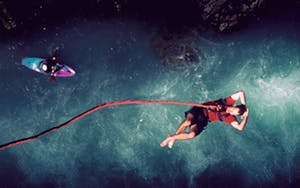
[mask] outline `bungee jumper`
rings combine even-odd
[[[0,145],[0,150],[35,140],[39,138],[66,126],[84,117],[85,116],[98,110],[104,108],[111,106],[119,105],[140,104],[168,104],[190,106],[194,106],[191,110],[187,112],[187,119],[183,122],[178,130],[176,135],[168,136],[166,140],[161,143],[162,148],[168,144],[171,149],[176,139],[181,139],[174,136],[178,135],[183,134],[183,130],[188,126],[188,121],[193,122],[194,120],[204,122],[199,117],[205,117],[198,114],[204,110],[209,111],[215,111],[216,113],[220,111],[221,116],[225,113],[219,110],[225,108],[227,113],[232,114],[242,113],[238,110],[236,110],[237,107],[232,106],[228,106],[232,104],[239,98],[240,94],[234,94],[230,100],[226,98],[227,106],[224,106],[218,103],[210,102],[202,104],[195,103],[189,102],[184,102],[165,100],[132,100],[114,101],[100,104],[84,112],[57,126],[48,129],[35,135],[29,137],[23,138],[13,141]],[[248,114],[248,108],[243,114],[243,120],[240,124],[232,120],[233,126],[243,129],[246,123],[247,118]],[[194,132],[195,135],[198,131],[200,133],[198,129],[197,124],[190,124],[190,133]],[[221,120],[228,122],[232,117],[227,116]],[[244,106],[245,104],[245,97],[241,101]],[[190,135],[189,133],[186,134]]]
[[[194,138],[202,132],[206,127],[209,122],[213,122],[220,121],[230,125],[237,130],[241,131],[245,128],[248,118],[249,110],[246,106],[246,99],[244,91],[239,91],[229,96],[224,99],[221,99],[214,101],[203,103],[203,105],[212,106],[216,106],[213,108],[198,107],[196,106],[192,107],[190,110],[185,112],[185,120],[181,123],[176,131],[174,135],[168,135],[166,139],[161,142],[160,146],[164,148],[167,144],[170,150],[173,146],[176,140],[188,140]],[[237,120],[237,116],[242,117],[240,122]],[[234,105],[240,99],[240,105]],[[189,127],[189,131],[184,132],[184,130]]]

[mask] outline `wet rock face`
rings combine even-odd
[[[90,0],[85,2],[79,1],[76,3],[67,4],[57,0],[46,1],[38,0],[40,1],[32,0],[26,1],[32,4],[32,6],[27,6],[26,10],[30,13],[24,15],[25,18],[22,17],[21,21],[25,22],[27,17],[36,16],[37,12],[52,12],[57,9],[48,10],[44,8],[42,9],[39,7],[67,7],[71,6],[75,8],[73,12],[79,12],[78,10],[85,6],[87,10],[102,13],[105,9],[107,14],[115,12],[128,11],[136,11],[146,6],[153,11],[148,11],[152,17],[156,17],[156,10],[159,6],[161,11],[158,16],[164,17],[168,16],[176,20],[171,20],[177,23],[182,19],[183,25],[186,20],[196,20],[197,24],[202,24],[202,20],[216,27],[220,31],[224,31],[229,30],[243,21],[243,19],[250,15],[262,6],[262,5],[265,0],[202,0],[188,1],[184,2],[179,0],[164,0],[164,3],[147,1],[148,4],[142,3],[138,0],[121,0],[117,1],[103,0]],[[0,21],[5,28],[8,29],[15,27],[14,21],[10,15],[3,0],[0,0]],[[27,4],[22,1],[14,0],[9,10],[12,13],[21,16],[21,14],[18,7],[21,7]],[[176,17],[180,11],[183,6],[185,12],[179,13],[180,17]],[[139,15],[148,14],[145,12],[139,12]],[[60,12],[64,12],[62,8],[61,8]],[[189,14],[189,12],[193,12],[193,14]],[[97,8],[92,8],[93,7],[99,7]],[[199,19],[197,18],[199,14]]]
[[[236,26],[241,23],[244,19],[254,12],[260,8],[265,0],[241,0],[237,1],[229,0],[197,0],[200,11],[201,16],[204,21],[214,26],[215,27],[220,31],[226,31],[230,30],[235,26]]]
[[[154,37],[152,42],[154,50],[158,55],[161,60],[162,64],[166,67],[172,69],[178,69],[201,62],[200,50],[197,45],[195,39],[195,33],[181,33],[183,34],[177,33],[176,34],[165,31],[163,33],[159,33]]]

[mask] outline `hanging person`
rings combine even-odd
[[[169,148],[172,148],[176,140],[188,140],[194,138],[200,134],[206,127],[209,122],[213,122],[220,121],[230,125],[237,130],[241,131],[245,128],[248,118],[249,110],[246,106],[246,99],[244,91],[239,91],[229,96],[224,99],[221,99],[204,103],[204,105],[211,106],[216,106],[213,109],[193,106],[189,111],[185,112],[185,120],[181,123],[176,131],[174,135],[168,135],[166,139],[161,142],[160,146],[164,148],[167,144]],[[239,100],[241,105],[234,105]],[[241,121],[238,121],[237,116],[241,116]],[[187,128],[190,130],[186,132],[183,131]]]

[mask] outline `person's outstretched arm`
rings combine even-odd
[[[245,92],[243,91],[239,91],[231,95],[232,99],[236,100],[234,101],[240,100],[241,104],[246,105],[246,99]]]

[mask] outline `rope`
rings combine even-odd
[[[172,104],[176,105],[193,106],[201,107],[206,108],[210,108],[212,109],[216,107],[212,105],[206,105],[188,102],[183,102],[164,100],[124,100],[122,101],[114,101],[101,104],[98,105],[82,113],[59,125],[48,129],[35,135],[29,137],[23,138],[13,141],[0,145],[0,150],[1,150],[17,145],[24,144],[22,143],[30,142],[57,130],[66,126],[82,118],[87,115],[92,113],[100,109],[105,108],[111,106],[119,105],[132,104]]]

